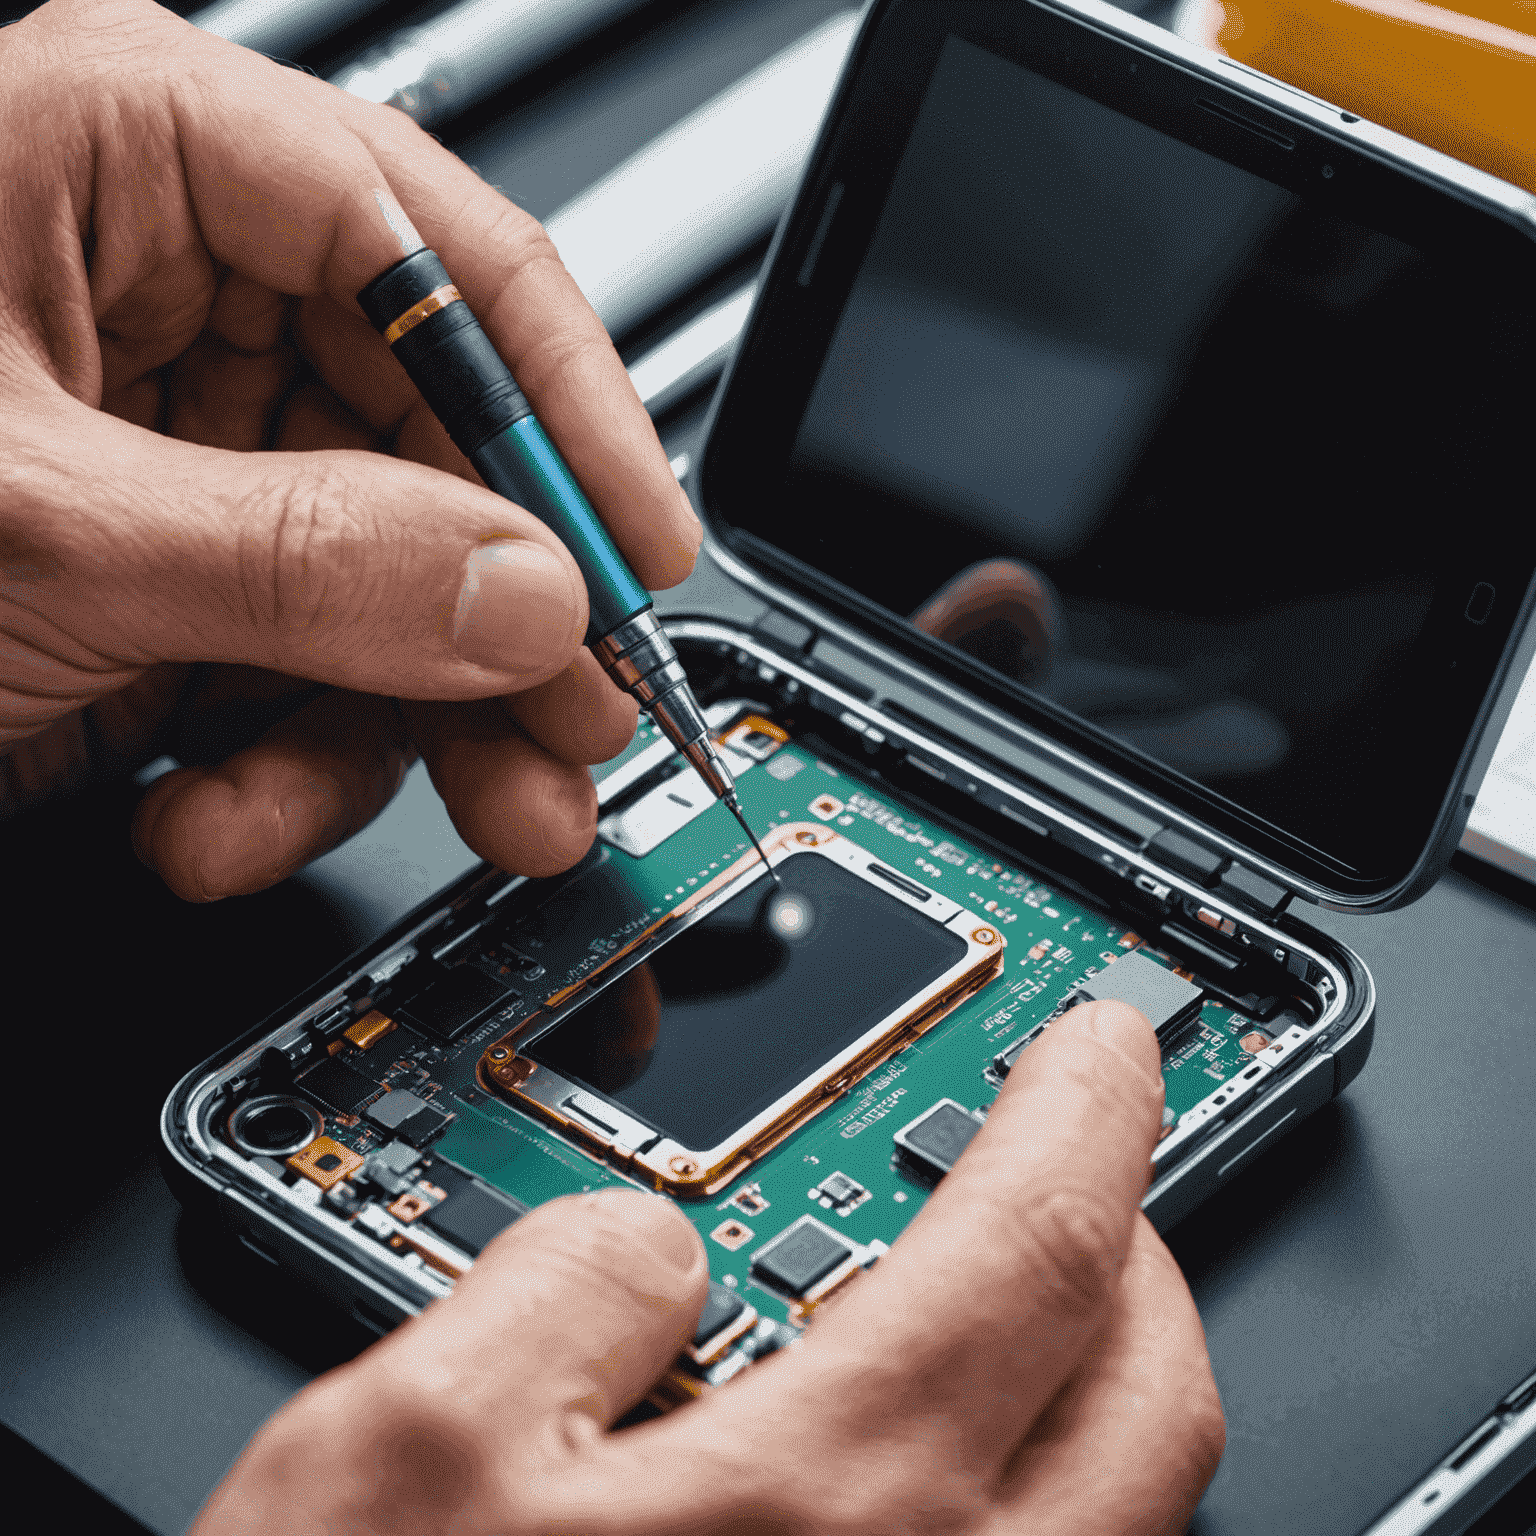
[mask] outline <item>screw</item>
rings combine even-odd
[[[992,929],[983,927],[973,931],[973,939],[980,944],[989,944],[995,941],[996,935]]]
[[[675,1156],[669,1160],[668,1168],[675,1174],[686,1177],[698,1173],[699,1166],[694,1160],[681,1156]]]

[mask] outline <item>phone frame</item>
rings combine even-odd
[[[1124,890],[1126,903],[1155,900],[1174,916],[1197,908],[1216,914],[1249,942],[1283,948],[1288,972],[1316,998],[1319,1016],[1307,1027],[1279,1039],[1236,1080],[1215,1091],[1197,1119],[1160,1142],[1154,1153],[1155,1174],[1141,1207],[1161,1232],[1171,1228],[1277,1137],[1334,1097],[1364,1065],[1374,1028],[1375,986],[1366,966],[1351,950],[1288,914],[1265,919],[1158,862],[1156,857],[1004,776],[993,763],[969,757],[829,679],[805,660],[766,642],[759,632],[710,619],[678,619],[666,625],[675,642],[732,651],[744,669],[767,668],[806,697],[815,692],[821,710],[853,733],[881,732],[893,747],[983,787],[1049,834],[1020,856],[1039,868],[1064,857],[1097,864],[1111,889]],[[400,964],[437,929],[468,933],[491,905],[529,883],[483,864],[419,906],[253,1030],[185,1075],[161,1110],[163,1166],[178,1199],[224,1223],[248,1247],[327,1292],[362,1322],[380,1332],[449,1293],[452,1283],[430,1268],[413,1268],[311,1199],[303,1198],[225,1144],[217,1132],[231,1101],[256,1074],[263,1049],[293,1045],[364,977]]]

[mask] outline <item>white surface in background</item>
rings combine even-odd
[[[850,10],[835,16],[682,120],[544,222],[564,262],[608,328],[616,334],[644,319],[670,298],[708,276],[771,229],[790,194],[815,137],[861,17]]]
[[[332,78],[334,83],[350,93],[375,102],[387,102],[397,92],[428,83],[432,75],[440,73],[449,79],[454,110],[462,109],[636,7],[640,0],[465,0],[423,24],[397,33]]]
[[[647,410],[656,416],[722,372],[747,320],[756,292],[756,283],[749,283],[710,308],[638,359],[627,371]]]
[[[1500,739],[1461,842],[1462,850],[1529,881],[1536,882],[1536,666],[1527,675]]]
[[[259,52],[288,51],[297,53],[314,42],[364,16],[378,6],[380,0],[330,0],[330,4],[310,0],[222,0],[187,17],[192,25]]]

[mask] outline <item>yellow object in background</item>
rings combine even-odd
[[[1457,11],[1417,0],[1186,0],[1174,24],[1181,35],[1536,193],[1536,0],[1472,0]]]

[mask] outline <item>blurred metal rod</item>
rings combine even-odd
[[[261,53],[285,56],[297,54],[380,7],[384,0],[219,0],[187,18],[193,25]]]
[[[396,33],[332,76],[332,82],[356,96],[398,107],[424,126],[446,120],[638,6],[645,0],[464,0],[428,22]]]
[[[563,260],[612,334],[622,333],[738,255],[771,230],[790,194],[813,142],[860,19],[857,10],[840,13],[698,109],[543,222]]]
[[[726,365],[744,327],[757,291],[756,283],[748,283],[677,330],[672,335],[636,360],[629,368],[629,376],[648,411],[657,417],[720,375]]]

